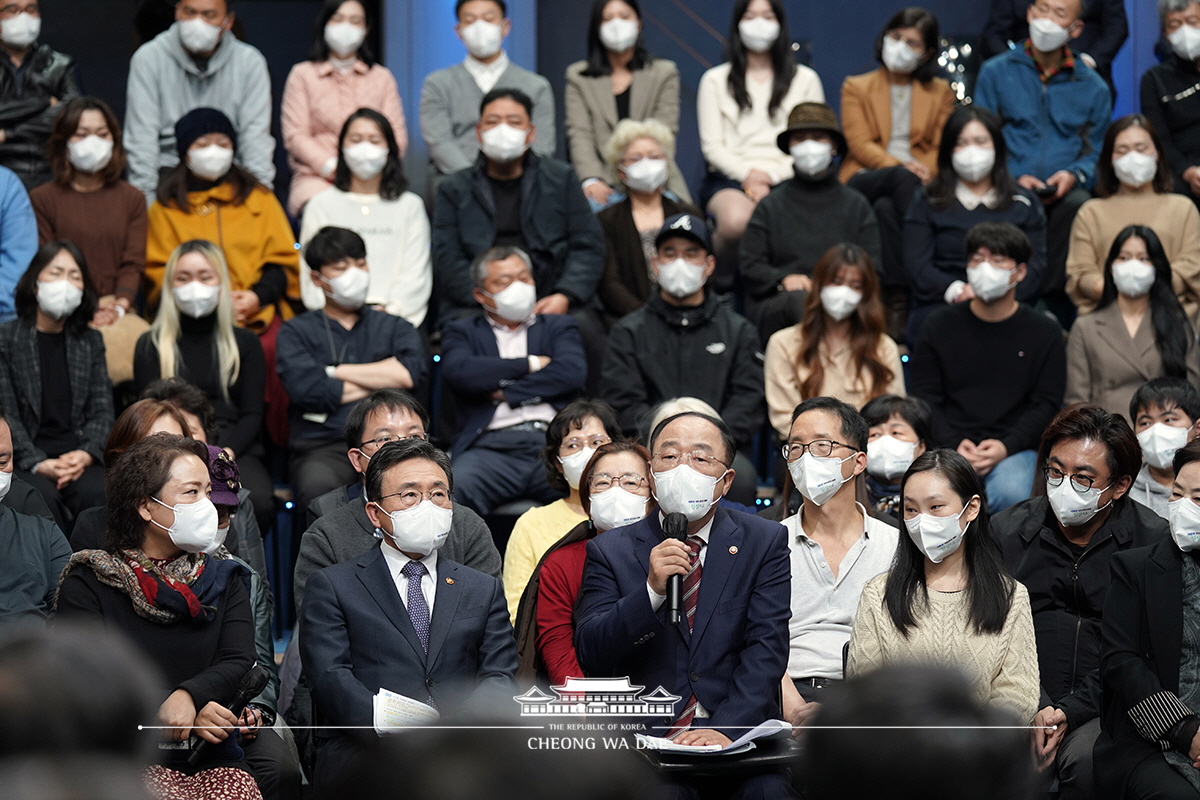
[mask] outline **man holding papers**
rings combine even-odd
[[[300,647],[304,671],[312,686],[317,724],[330,726],[318,731],[314,783],[319,797],[338,784],[352,766],[356,745],[381,733],[475,710],[483,713],[513,706],[516,649],[502,587],[497,579],[437,555],[450,529],[453,480],[448,456],[422,439],[408,439],[385,444],[372,456],[366,475],[367,515],[384,536],[380,545],[358,559],[322,569],[309,579],[301,616]]]

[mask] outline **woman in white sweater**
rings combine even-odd
[[[777,137],[784,131],[788,114],[795,105],[808,101],[824,102],[824,92],[816,71],[795,63],[782,0],[737,0],[728,41],[728,61],[705,72],[698,87],[697,112],[701,148],[709,168],[698,198],[702,207],[717,220],[714,242],[718,255],[737,244],[758,201],[767,195],[774,185],[793,176],[792,158],[778,148]]]
[[[331,226],[349,229],[361,236],[366,244],[370,275],[367,303],[420,327],[425,317],[432,288],[430,245],[430,225],[422,199],[411,191],[400,158],[400,152],[390,124],[383,115],[372,109],[360,108],[349,117],[341,131],[333,186],[312,198],[305,207],[299,240],[303,246],[323,227]],[[324,292],[308,278],[309,268],[301,261],[301,295],[306,307],[314,310],[324,307]]]
[[[890,571],[868,581],[861,596],[851,636],[846,673],[850,677],[893,662],[918,661],[955,666],[967,673],[982,700],[1011,710],[1022,723],[1032,720],[1039,707],[1039,671],[1029,596],[1026,588],[1010,576],[989,531],[988,516],[983,506],[983,488],[968,461],[953,450],[941,449],[927,452],[911,464],[900,486],[903,526],[908,535],[902,536]]]

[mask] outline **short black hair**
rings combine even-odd
[[[1011,258],[1018,264],[1027,264],[1032,255],[1032,245],[1027,235],[1017,226],[1007,222],[985,222],[974,225],[968,232],[965,239],[965,251],[968,258],[980,248],[986,248],[993,254]]]
[[[371,457],[366,474],[365,486],[368,501],[378,502],[382,497],[382,481],[387,470],[403,462],[416,459],[431,461],[441,468],[446,476],[448,489],[453,492],[453,476],[450,459],[443,451],[427,441],[420,439],[404,439],[385,444]]]
[[[1188,443],[1183,447],[1177,450],[1174,458],[1172,466],[1174,474],[1178,475],[1183,466],[1193,462],[1200,461],[1200,440],[1195,440]]]
[[[861,413],[851,405],[832,397],[822,396],[808,399],[802,402],[794,409],[791,422],[794,423],[799,416],[807,412],[818,410],[829,412],[839,417],[842,435],[848,441],[844,443],[850,445],[860,452],[866,452],[869,435],[869,425]]]
[[[1139,412],[1152,406],[1157,406],[1161,409],[1177,408],[1185,413],[1194,422],[1200,419],[1200,392],[1187,381],[1180,378],[1158,377],[1144,383],[1135,392],[1130,401],[1129,419],[1135,423]]]
[[[869,428],[886,423],[892,416],[897,415],[910,425],[920,440],[929,448],[932,444],[932,414],[930,406],[924,399],[912,396],[880,395],[871,400],[860,411]]]
[[[712,424],[718,429],[726,456],[725,466],[731,466],[737,452],[737,444],[729,428],[723,420],[703,413],[692,411],[685,411],[665,418],[655,427],[650,436],[650,450],[653,454],[656,442],[667,425],[681,418],[690,416],[699,418]]]
[[[500,8],[503,17],[507,18],[507,6],[505,0],[490,0],[488,1],[493,2]],[[462,6],[471,1],[472,0],[457,0],[455,7],[455,16],[458,17]]]
[[[348,416],[344,428],[345,438],[348,450],[361,447],[366,424],[371,413],[379,409],[396,410],[407,410],[419,419],[424,429],[428,432],[430,425],[428,414],[419,402],[406,391],[388,388],[377,390],[355,403]]]
[[[496,87],[486,93],[480,103],[480,117],[482,117],[485,108],[491,103],[500,99],[510,99],[523,106],[532,121],[534,103],[529,96],[520,90],[512,87]]]
[[[1047,466],[1052,449],[1062,441],[1089,440],[1103,443],[1107,449],[1106,464],[1113,481],[1125,476],[1135,478],[1141,468],[1143,459],[1140,445],[1128,421],[1120,415],[1109,412],[1099,406],[1088,404],[1075,404],[1060,411],[1051,421],[1043,433],[1038,450],[1039,460],[1042,467]]]
[[[61,252],[65,251],[70,254],[80,268],[83,284],[83,294],[80,304],[65,320],[65,329],[74,335],[82,335],[87,331],[98,304],[98,295],[91,278],[86,259],[77,245],[68,240],[54,240],[46,243],[38,249],[27,269],[18,281],[14,290],[14,308],[20,320],[35,321],[38,308],[38,278],[42,270]]]
[[[365,243],[360,235],[349,229],[332,226],[327,226],[320,229],[304,247],[304,259],[311,270],[319,271],[323,266],[335,263],[347,258],[356,259],[365,259],[367,255]]]
[[[569,483],[558,468],[558,454],[561,443],[571,431],[580,428],[587,417],[595,417],[600,421],[610,438],[615,442],[623,441],[624,437],[615,411],[611,405],[604,400],[594,399],[579,399],[570,403],[561,410],[550,423],[546,433],[546,443],[540,454],[548,482],[556,490],[568,494],[570,490]]]
[[[161,378],[150,383],[143,391],[140,399],[152,399],[171,403],[180,409],[197,417],[208,438],[212,438],[216,431],[216,417],[214,409],[206,394],[197,386],[175,375],[175,377]]]

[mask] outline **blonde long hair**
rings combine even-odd
[[[166,263],[158,313],[150,329],[150,337],[159,354],[160,378],[177,377],[181,357],[178,345],[180,330],[180,313],[171,290],[178,261],[184,255],[197,252],[206,259],[219,275],[220,285],[216,314],[217,318],[214,334],[222,398],[229,401],[229,387],[235,383],[240,373],[240,355],[234,335],[234,323],[229,276],[226,261],[220,249],[210,241],[197,239],[185,242],[175,248]]]

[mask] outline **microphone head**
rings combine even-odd
[[[270,674],[267,668],[260,664],[255,664],[245,675],[242,682],[241,691],[251,697],[256,696],[261,693],[267,684],[270,678]]]
[[[682,513],[676,512],[665,515],[663,527],[667,536],[682,540],[686,538],[686,534],[688,522],[687,517]]]

